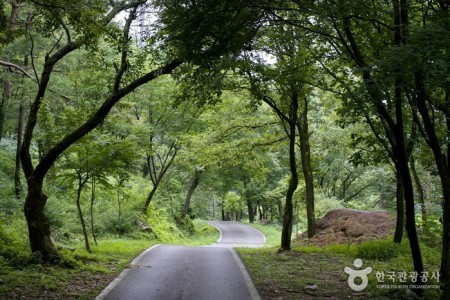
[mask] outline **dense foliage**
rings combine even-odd
[[[58,247],[83,243],[88,252],[97,241],[113,236],[155,239],[170,242],[196,232],[192,219],[263,220],[283,224],[281,250],[289,250],[293,228],[314,235],[315,221],[332,208],[385,209],[398,216],[394,241],[400,244],[405,226],[415,271],[424,271],[419,240],[440,249],[443,288],[450,292],[450,79],[450,43],[448,2],[444,1],[248,1],[107,1],[35,1],[9,0],[0,2],[0,74],[3,84],[0,112],[0,255],[13,264],[27,260],[31,253],[44,261],[60,261]]]

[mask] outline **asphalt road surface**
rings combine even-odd
[[[211,246],[197,247],[169,245],[157,245],[145,251],[132,262],[130,268],[124,270],[96,299],[122,299],[130,300],[157,299],[214,300],[236,300],[261,299],[244,265],[236,252],[232,247],[236,246],[251,247],[261,246],[265,241],[264,235],[252,227],[236,222],[225,222],[215,221],[209,223],[219,229],[220,235],[218,242]]]

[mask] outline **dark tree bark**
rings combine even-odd
[[[299,133],[300,143],[300,150],[302,169],[305,182],[305,197],[307,216],[307,230],[308,238],[312,238],[315,233],[315,221],[314,198],[314,182],[312,169],[311,164],[311,154],[309,138],[308,121],[308,100],[304,96],[302,103],[303,103],[300,115],[297,121],[297,125]]]
[[[415,165],[415,160],[413,156],[411,156],[410,162],[410,166],[411,172],[413,176],[416,188],[417,194],[418,199],[421,206],[422,224],[424,231],[426,231],[426,227],[427,214],[425,205],[424,190],[419,176],[418,175]]]
[[[396,214],[397,216],[396,221],[396,225],[394,235],[393,242],[396,243],[400,244],[402,240],[403,236],[404,226],[405,222],[404,221],[405,217],[404,204],[404,189],[402,181],[402,178],[399,171],[397,171],[396,174],[396,185],[397,183],[396,190]]]
[[[293,221],[293,195],[298,185],[298,178],[296,160],[295,150],[296,142],[296,128],[298,113],[298,98],[294,91],[293,95],[292,93],[289,115],[289,120],[288,124],[289,132],[289,165],[291,176],[289,182],[288,189],[286,194],[286,198],[284,210],[283,221],[280,250],[278,251],[290,250],[291,248],[292,225]]]
[[[136,79],[125,86],[121,87],[122,78],[127,68],[127,47],[129,39],[128,32],[125,28],[123,39],[124,44],[120,69],[116,73],[115,83],[110,94],[99,108],[79,127],[68,134],[45,153],[36,166],[34,166],[30,150],[33,139],[33,133],[37,123],[37,116],[46,92],[54,66],[67,55],[83,46],[85,41],[83,38],[75,41],[68,40],[67,44],[62,46],[51,55],[47,55],[40,78],[35,99],[31,105],[27,124],[25,129],[21,153],[21,163],[27,182],[28,189],[24,207],[24,211],[28,226],[31,252],[40,252],[44,261],[51,261],[59,256],[57,249],[51,239],[51,233],[49,221],[44,211],[47,200],[47,196],[43,193],[43,181],[47,173],[53,164],[66,149],[102,123],[114,105],[124,97],[140,86],[164,74],[169,74],[182,63],[177,60],[172,61],[163,66]],[[115,8],[104,17],[104,24],[109,23],[122,9],[137,7],[139,3],[124,4]],[[130,15],[129,24],[134,17]]]
[[[96,196],[95,195],[96,189],[96,185],[95,176],[92,176],[91,181],[91,190],[90,209],[90,217],[91,233],[93,237],[95,245],[97,246],[98,245],[95,231],[94,213],[94,204]]]
[[[447,153],[443,153],[441,149],[441,144],[438,137],[433,118],[431,116],[434,112],[430,111],[427,105],[428,98],[425,87],[423,74],[420,71],[415,74],[416,89],[417,93],[416,100],[416,104],[423,123],[424,132],[426,141],[433,153],[435,160],[441,184],[443,196],[443,206],[442,221],[443,231],[442,238],[441,279],[443,295],[450,295],[450,166],[450,146],[447,146]],[[448,132],[447,139],[450,138],[450,110],[444,110]],[[450,101],[447,93],[447,105],[450,104]]]
[[[85,222],[81,206],[81,194],[82,190],[88,179],[88,177],[83,178],[81,174],[79,172],[78,177],[78,182],[77,193],[76,204],[79,217],[82,228],[85,243],[85,247],[88,252],[90,253],[91,251]]]
[[[250,181],[249,177],[246,175],[243,176],[244,193],[246,200],[248,214],[250,223],[254,223],[254,211],[253,204],[250,198],[249,192],[247,188],[249,186],[247,186]]]
[[[15,170],[14,174],[15,190],[15,194],[17,199],[20,199],[22,191],[22,186],[20,177],[21,171],[20,154],[20,150],[22,146],[23,134],[24,112],[24,110],[23,101],[20,101],[19,108],[19,112],[17,130],[17,144],[16,153]]]
[[[253,224],[254,222],[254,211],[252,203],[250,199],[248,199],[246,200],[247,204],[247,208],[249,216],[249,222]]]
[[[146,200],[142,209],[143,213],[146,213],[151,202],[157,190],[165,175],[173,163],[178,152],[178,149],[174,142],[172,143],[164,159],[165,160],[161,160],[159,167],[156,162],[155,157],[152,153],[152,155],[147,154],[147,163],[149,171],[150,178],[153,185],[151,190]]]
[[[2,98],[0,102],[0,142],[4,133],[4,129],[8,107],[11,96],[11,84],[8,75],[8,70],[5,66],[4,70],[3,83],[3,89]],[[11,1],[11,12],[9,20],[9,34],[12,34],[12,32],[15,28],[17,20],[18,13],[20,7],[16,1]],[[6,57],[7,62],[9,59],[9,57]]]
[[[194,176],[185,199],[182,215],[183,219],[187,214],[190,206],[192,196],[195,190],[199,184],[201,179],[201,177],[204,171],[204,169],[198,166],[195,170]]]
[[[7,71],[6,67],[4,71],[3,82],[3,90],[2,97],[0,103],[0,142],[3,137],[5,124],[6,122],[6,116],[9,104],[11,94],[11,90],[10,83],[7,72]]]
[[[117,190],[117,194],[118,212],[118,228],[117,228],[119,235],[119,237],[122,237],[122,204],[120,200],[120,193],[121,189],[120,188],[122,184],[122,182],[120,179],[118,182]]]

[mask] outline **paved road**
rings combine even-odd
[[[212,246],[216,246],[247,247],[260,247],[265,241],[265,236],[258,230],[254,228],[244,224],[238,222],[220,221],[210,221],[209,223],[218,229],[220,233],[219,240]]]
[[[261,246],[266,239],[260,232],[249,226],[234,222],[215,222],[210,223],[219,229],[221,233],[218,242],[211,246],[199,247],[168,245],[157,245],[145,251],[131,263],[131,268],[124,270],[96,299],[116,299],[137,300],[152,299],[219,300],[224,299],[234,300],[261,299],[244,265],[236,252],[231,246],[235,245],[250,246],[250,247]]]

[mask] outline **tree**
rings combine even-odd
[[[273,57],[276,63],[266,65],[258,61],[258,54],[253,57],[248,57],[243,66],[243,72],[247,77],[254,95],[271,107],[282,123],[290,144],[289,149],[291,180],[287,193],[286,199],[281,248],[286,250],[290,250],[290,244],[293,214],[292,197],[297,187],[298,182],[297,167],[297,161],[295,157],[296,140],[298,131],[300,138],[299,142],[301,157],[302,169],[306,185],[306,197],[308,232],[308,236],[313,237],[315,230],[314,193],[314,183],[311,162],[311,152],[309,140],[310,133],[308,129],[308,99],[310,91],[307,85],[307,80],[311,67],[312,60],[307,57],[305,50],[299,48],[297,41],[300,37],[294,27],[287,26],[278,26],[269,27],[269,32],[261,40],[261,49],[268,55]],[[260,70],[259,74],[253,70]],[[270,92],[270,88],[276,91]]]
[[[148,173],[152,184],[151,190],[145,202],[142,210],[145,213],[163,179],[167,172],[172,166],[182,146],[181,141],[182,136],[189,133],[193,124],[202,112],[202,108],[194,105],[188,101],[180,101],[178,98],[178,88],[173,80],[166,79],[158,81],[154,91],[150,91],[145,94],[141,93],[140,96],[145,99],[145,109],[149,114],[142,119],[149,123],[144,125],[142,133],[147,136],[142,137],[143,145],[146,149],[146,160],[145,173]],[[139,115],[138,119],[142,118]]]
[[[326,72],[345,85],[346,80],[353,79],[351,86],[364,88],[370,103],[368,107],[380,122],[395,156],[394,162],[401,177],[404,188],[404,194],[406,214],[406,226],[413,258],[414,267],[417,272],[423,272],[423,263],[415,225],[414,202],[412,181],[408,166],[409,143],[405,137],[407,127],[405,123],[406,104],[407,98],[403,92],[399,77],[402,68],[397,64],[393,65],[398,69],[391,71],[394,76],[387,76],[387,72],[380,77],[378,72],[373,72],[375,67],[379,67],[379,54],[384,54],[383,49],[399,46],[406,40],[407,31],[403,30],[407,24],[408,20],[404,18],[407,14],[406,1],[394,1],[393,7],[387,6],[383,11],[394,10],[394,16],[376,14],[385,3],[373,2],[372,7],[361,1],[345,2],[332,1],[326,6],[314,1],[294,1],[284,6],[286,10],[301,12],[305,10],[306,14],[298,14],[292,18],[288,18],[276,11],[272,11],[275,18],[280,21],[297,26],[308,34],[315,36],[322,45],[329,45],[320,49],[324,52],[323,59],[339,57],[342,63],[354,70],[347,76],[341,76],[347,71],[342,69],[336,70],[328,67],[329,63],[321,63]],[[389,23],[393,26],[384,26]]]
[[[144,2],[138,1],[123,4],[114,4],[110,11],[106,14],[107,6],[98,3],[74,7],[67,2],[67,7],[74,8],[69,10],[59,7],[44,6],[40,8],[49,21],[53,21],[51,29],[62,29],[63,37],[55,44],[63,43],[57,49],[53,48],[46,55],[35,98],[31,106],[21,150],[21,156],[22,166],[27,182],[28,189],[24,209],[29,231],[30,245],[32,252],[39,251],[45,261],[50,261],[60,256],[53,243],[50,236],[50,226],[48,218],[45,214],[44,208],[48,198],[43,191],[43,182],[47,173],[53,164],[65,150],[96,127],[101,124],[111,109],[117,102],[140,86],[164,74],[169,73],[182,63],[176,59],[164,64],[155,70],[140,74],[127,83],[123,83],[125,74],[130,70],[128,62],[129,54],[129,31],[132,20],[136,17],[138,7]],[[84,46],[93,45],[95,41],[103,31],[108,32],[115,31],[112,21],[117,14],[126,9],[131,9],[130,13],[121,35],[116,41],[119,46],[120,56],[119,66],[116,70],[111,90],[101,106],[80,126],[67,134],[64,138],[54,143],[36,165],[32,161],[31,147],[34,135],[34,130],[38,121],[38,113],[47,91],[54,66],[72,52]],[[78,20],[81,15],[81,26],[74,20]],[[98,12],[105,12],[104,16]],[[86,16],[93,16],[92,20]],[[57,23],[59,28],[54,28]]]
[[[182,214],[182,218],[184,218],[188,213],[190,206],[191,199],[194,192],[200,182],[202,174],[205,171],[203,167],[199,166],[195,167],[195,172],[187,193],[184,204]]]

